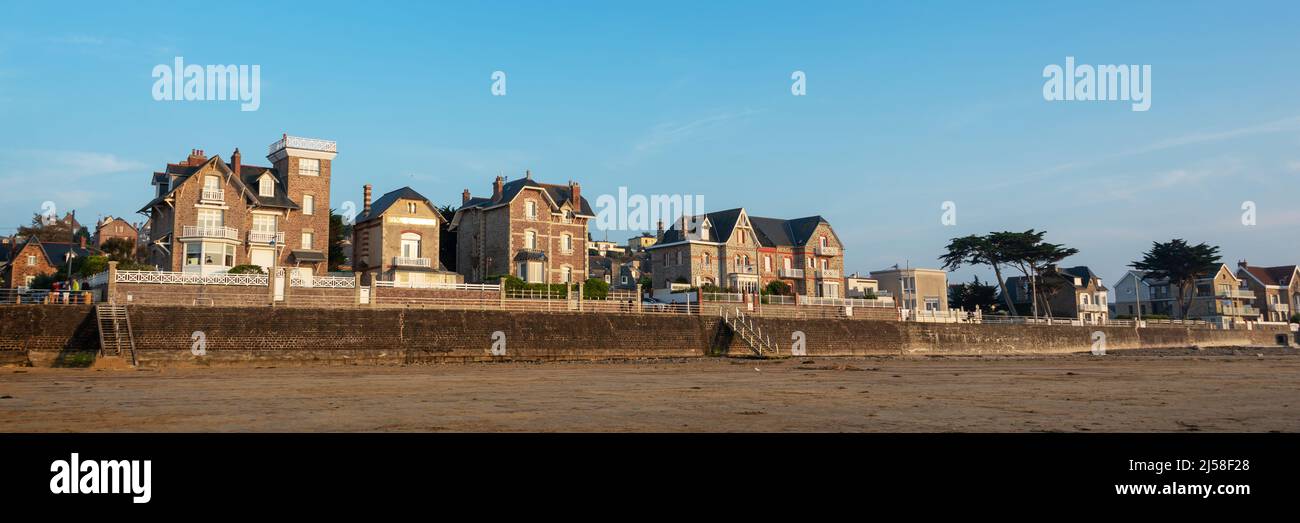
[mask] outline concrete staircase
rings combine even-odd
[[[777,351],[769,336],[765,335],[752,317],[746,316],[739,308],[735,308],[733,313],[724,308],[720,308],[719,312],[723,321],[731,331],[741,338],[756,356],[760,357],[775,356]]]
[[[122,357],[129,354],[132,366],[137,364],[136,353],[129,316],[124,305],[100,304],[95,307],[100,343],[101,355]]]

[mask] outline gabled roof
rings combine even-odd
[[[79,257],[85,257],[95,254],[90,248],[83,248],[79,243],[63,242],[42,242],[36,236],[29,237],[20,247],[15,245],[9,253],[10,256],[16,255],[29,245],[35,243],[37,247],[41,249],[47,261],[55,265],[59,264],[67,260],[65,257],[70,251]]]
[[[822,216],[813,216],[788,220],[753,216],[750,217],[750,223],[758,233],[761,243],[766,247],[787,246],[795,247],[807,245],[818,226],[823,223],[829,224]]]
[[[572,202],[572,189],[569,185],[549,184],[537,182],[530,177],[526,177],[503,183],[502,193],[499,199],[475,197],[464,203],[458,211],[474,208],[486,209],[511,202],[525,189],[532,188],[542,190],[556,207],[561,207],[567,202]],[[596,216],[586,198],[581,198],[580,202],[572,205],[577,215]]]
[[[168,164],[164,173],[154,173],[154,183],[157,184],[174,174],[177,178],[167,193],[152,200],[137,212],[146,212],[167,198],[194,175],[210,165],[214,166],[221,174],[236,174],[228,178],[250,202],[259,207],[291,209],[301,208],[288,197],[282,179],[275,168],[242,164],[239,173],[233,173],[233,169],[220,159],[220,155],[215,155],[199,165]],[[268,173],[276,180],[274,195],[265,197],[260,195],[258,190],[258,180],[264,173]],[[160,181],[160,174],[164,177]]]
[[[1087,266],[1076,266],[1068,268],[1057,268],[1056,273],[1059,277],[1068,282],[1075,288],[1086,288],[1094,278],[1097,282],[1098,290],[1107,290],[1101,283],[1101,278]],[[1012,294],[1013,299],[1017,299],[1021,298],[1018,291],[1028,280],[1023,276],[1013,276],[1006,278],[1005,285]],[[1074,284],[1074,277],[1080,280],[1079,284]],[[1046,275],[1050,271],[1044,271]],[[1040,285],[1043,280],[1040,279]]]
[[[1243,269],[1251,276],[1263,285],[1278,286],[1289,286],[1297,270],[1297,265],[1289,265],[1269,267],[1262,267],[1245,265],[1239,267]]]
[[[687,240],[687,232],[682,229],[688,220],[697,227],[707,223],[710,227],[711,233],[709,241],[724,243],[729,239],[743,211],[743,208],[735,208],[678,219],[670,229],[665,232],[662,240],[649,248],[653,248]]]
[[[355,218],[356,222],[366,221],[382,215],[388,209],[399,200],[403,199],[419,201],[423,202],[431,208],[441,219],[441,214],[435,206],[425,197],[413,189],[408,186],[387,193],[382,196],[372,204],[369,213],[363,212]]]

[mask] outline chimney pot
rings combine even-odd
[[[463,190],[462,197],[462,204],[467,204],[470,199],[471,199],[471,194],[470,192],[467,188]]]

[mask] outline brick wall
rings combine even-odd
[[[30,353],[39,352],[48,356],[45,360],[45,365],[57,365],[57,360],[70,353],[98,350],[98,330],[94,322],[93,308],[89,306],[10,306],[0,307],[0,364],[25,364]]]

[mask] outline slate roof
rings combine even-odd
[[[390,192],[385,194],[371,204],[371,208],[369,213],[364,212],[357,216],[355,220],[357,222],[367,221],[381,215],[400,199],[406,199],[422,201],[428,205],[436,211],[437,209],[428,199],[410,187],[408,186]]]
[[[1058,268],[1056,272],[1066,278],[1071,278],[1067,281],[1073,282],[1072,278],[1080,278],[1081,284],[1076,288],[1082,288],[1087,286],[1093,278],[1098,279],[1099,290],[1106,290],[1106,288],[1100,284],[1100,279],[1088,266],[1076,266],[1068,268]],[[1028,299],[1028,296],[1021,296],[1018,291],[1027,279],[1022,276],[1013,276],[1006,278],[1005,284],[1012,296],[1014,302],[1022,299]]]
[[[797,247],[808,245],[816,229],[821,223],[829,223],[819,215],[806,217],[787,220],[785,219],[749,216],[749,223],[755,231],[760,245],[767,247],[776,247],[780,246]],[[723,242],[728,241],[738,221],[742,208],[737,208],[703,214],[712,225],[712,241]],[[665,244],[683,241],[684,237],[680,219],[674,226],[664,233],[664,240],[659,244]]]
[[[287,196],[283,180],[275,168],[243,164],[240,168],[240,172],[231,178],[246,197],[252,199],[254,204],[261,207],[293,209],[301,208]],[[168,193],[153,199],[137,212],[146,212],[167,198],[192,176],[210,163],[225,167],[225,171],[233,173],[233,168],[221,160],[219,155],[215,155],[201,165],[195,166],[168,163],[164,173],[155,172],[153,178],[155,184],[166,183],[168,178],[176,175],[176,181]],[[268,172],[276,179],[274,195],[267,197],[260,196],[258,189],[258,181],[262,174]]]
[[[572,202],[572,191],[569,185],[549,184],[537,182],[530,177],[511,180],[503,184],[501,199],[483,198],[475,197],[464,203],[457,211],[473,208],[487,208],[512,201],[521,192],[529,187],[543,189],[557,206],[563,206],[565,202]],[[575,207],[580,215],[596,216],[585,196]]]

